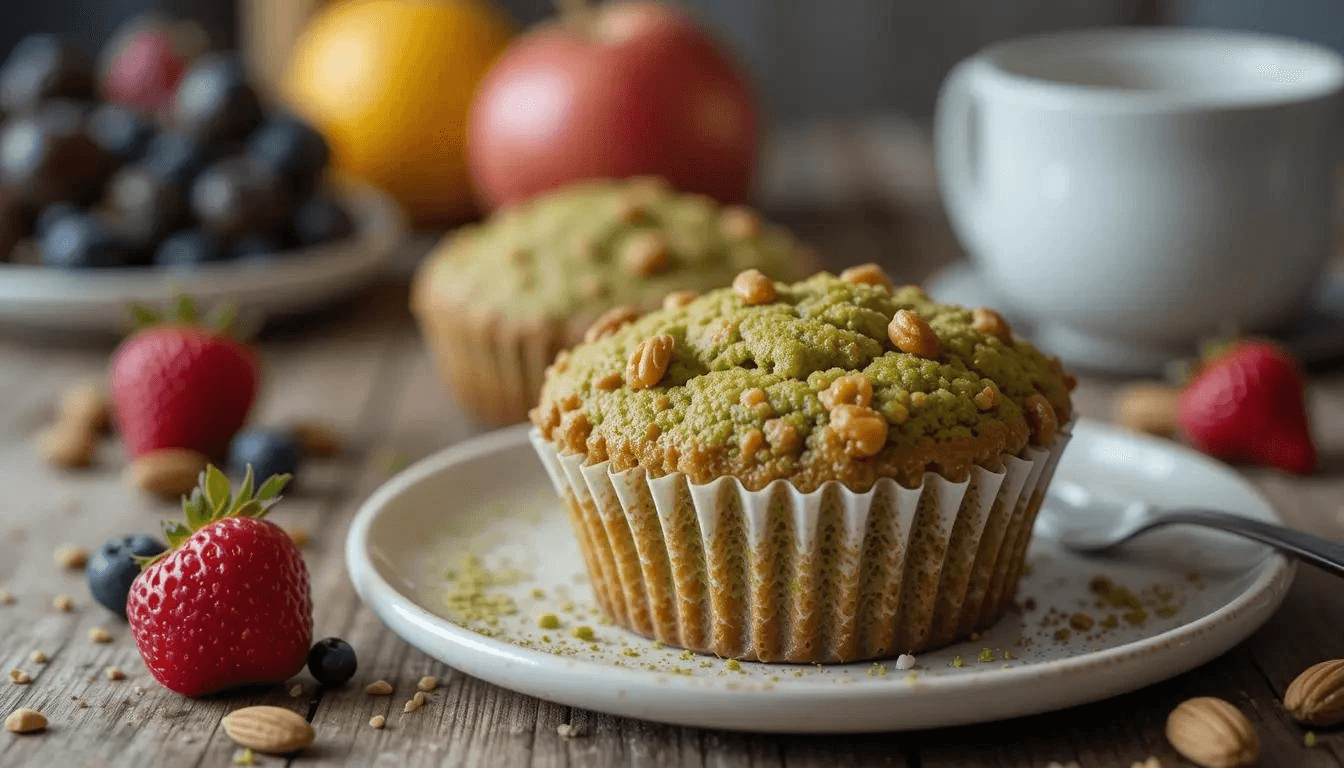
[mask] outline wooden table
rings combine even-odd
[[[1344,592],[1336,581],[1305,567],[1280,612],[1249,640],[1210,664],[1162,684],[1100,703],[1008,722],[915,733],[825,737],[756,735],[679,728],[594,714],[510,693],[454,671],[406,645],[360,604],[345,574],[342,551],[347,524],[359,503],[403,461],[421,457],[481,430],[450,402],[434,379],[405,306],[405,284],[392,280],[327,313],[271,328],[260,339],[268,381],[255,420],[278,427],[299,419],[325,422],[345,437],[351,447],[341,458],[312,464],[273,517],[284,526],[305,528],[315,610],[315,637],[342,636],[358,650],[360,669],[352,685],[325,693],[304,673],[288,685],[191,701],[167,692],[145,672],[124,623],[91,601],[81,573],[56,566],[52,552],[67,542],[90,549],[126,531],[152,532],[175,507],[143,497],[121,483],[124,454],[114,440],[104,443],[93,469],[71,473],[46,466],[35,453],[34,435],[50,420],[57,392],[82,377],[100,375],[108,350],[0,337],[0,586],[18,600],[0,607],[0,666],[26,670],[34,682],[17,686],[0,676],[0,716],[24,705],[44,712],[52,724],[44,735],[16,736],[0,730],[0,767],[39,766],[229,766],[238,750],[218,725],[223,714],[244,704],[271,703],[304,711],[318,730],[317,744],[294,759],[255,756],[258,765],[369,766],[659,766],[741,768],[821,766],[1044,766],[1075,761],[1088,768],[1124,768],[1155,754],[1165,767],[1184,765],[1163,739],[1164,718],[1176,703],[1195,694],[1223,696],[1249,714],[1264,744],[1264,766],[1340,766],[1344,757],[1344,734],[1321,732],[1312,750],[1280,704],[1287,683],[1309,663],[1344,655]],[[819,129],[782,142],[765,184],[771,213],[817,243],[832,263],[883,260],[901,279],[920,279],[950,252],[949,240],[929,210],[928,165],[917,137],[897,122],[867,130]],[[1249,475],[1292,524],[1344,539],[1344,375],[1327,371],[1314,374],[1312,400],[1323,456],[1321,473],[1302,479],[1254,470]],[[1083,415],[1105,418],[1118,382],[1085,377],[1076,396]],[[423,710],[402,715],[402,705],[424,674],[443,680]],[[382,677],[397,687],[393,697],[368,697],[363,685]],[[87,632],[97,626],[111,631],[112,644],[92,643]],[[57,611],[52,600],[62,593],[74,599],[74,611]],[[103,675],[109,665],[125,670],[126,679],[112,682]],[[387,714],[385,731],[367,726],[371,715]],[[576,726],[578,737],[559,736],[560,724]],[[29,660],[33,650],[51,657],[44,665]]]

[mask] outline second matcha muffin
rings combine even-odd
[[[418,271],[413,289],[412,307],[438,369],[464,405],[485,421],[502,424],[524,420],[540,389],[544,370],[558,352],[582,341],[585,329],[604,313],[628,317],[657,306],[669,295],[675,303],[680,291],[697,291],[723,284],[744,269],[755,268],[777,279],[792,280],[809,273],[815,266],[811,253],[782,229],[765,224],[756,213],[742,207],[724,207],[703,196],[679,194],[654,177],[628,180],[587,182],[559,190],[447,235]]]

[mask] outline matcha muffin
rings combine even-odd
[[[808,252],[782,229],[764,224],[756,213],[742,207],[723,207],[705,196],[678,194],[653,177],[630,180],[587,182],[568,187],[498,213],[481,224],[465,227],[445,237],[420,268],[413,287],[412,306],[438,371],[465,407],[487,422],[503,424],[526,420],[527,409],[535,403],[545,368],[561,350],[582,342],[584,330],[605,311],[629,317],[658,306],[666,295],[722,285],[743,269],[754,268],[779,279],[798,279],[814,268]]]
[[[1055,361],[1014,336],[997,312],[935,304],[917,287],[894,289],[879,268],[867,265],[790,284],[773,282],[753,269],[737,275],[731,285],[692,299],[681,296],[649,315],[604,318],[591,329],[588,342],[560,355],[546,372],[539,405],[532,412],[534,444],[569,512],[599,604],[613,621],[663,642],[724,657],[795,662],[844,662],[918,652],[953,642],[996,622],[1009,607],[1022,569],[1032,524],[1069,431],[1072,380]]]

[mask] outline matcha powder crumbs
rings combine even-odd
[[[519,575],[512,571],[493,572],[487,569],[475,555],[467,555],[462,558],[459,569],[445,574],[449,585],[445,598],[447,608],[463,622],[492,622],[500,617],[517,613],[517,607],[513,599],[505,595],[489,594],[490,588],[511,585],[518,581]]]

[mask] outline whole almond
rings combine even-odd
[[[234,711],[223,718],[222,725],[228,736],[240,745],[264,753],[278,755],[291,753],[311,745],[315,738],[314,730],[304,717],[289,709],[272,706],[251,706]]]
[[[190,492],[197,484],[199,475],[206,467],[209,461],[205,455],[190,449],[166,448],[148,452],[135,459],[127,469],[127,479],[131,484],[145,492],[169,498],[175,498]]]
[[[1308,668],[1292,681],[1284,695],[1284,706],[1291,716],[1300,723],[1320,727],[1332,726],[1344,721],[1344,658],[1321,662]]]
[[[84,382],[72,386],[63,392],[58,407],[58,420],[66,425],[81,425],[96,433],[106,431],[110,425],[111,408],[107,396],[96,386],[90,383]]]
[[[83,468],[91,465],[97,445],[97,434],[85,424],[60,422],[44,431],[39,437],[38,442],[39,453],[46,461],[55,466],[68,469]]]
[[[306,454],[318,459],[333,458],[339,456],[344,450],[343,442],[340,436],[325,426],[316,423],[304,422],[295,425],[292,430],[292,435],[299,448]]]
[[[35,733],[46,729],[48,723],[47,718],[39,712],[28,708],[20,708],[8,715],[5,721],[6,730],[18,734]]]
[[[1167,437],[1175,436],[1177,429],[1177,403],[1180,392],[1177,388],[1154,382],[1141,382],[1123,388],[1117,395],[1113,408],[1112,418],[1118,425],[1137,431]]]
[[[1259,756],[1259,738],[1249,720],[1232,704],[1214,697],[1196,697],[1183,702],[1170,713],[1166,725],[1166,737],[1178,753],[1202,768],[1237,768],[1252,764]]]

